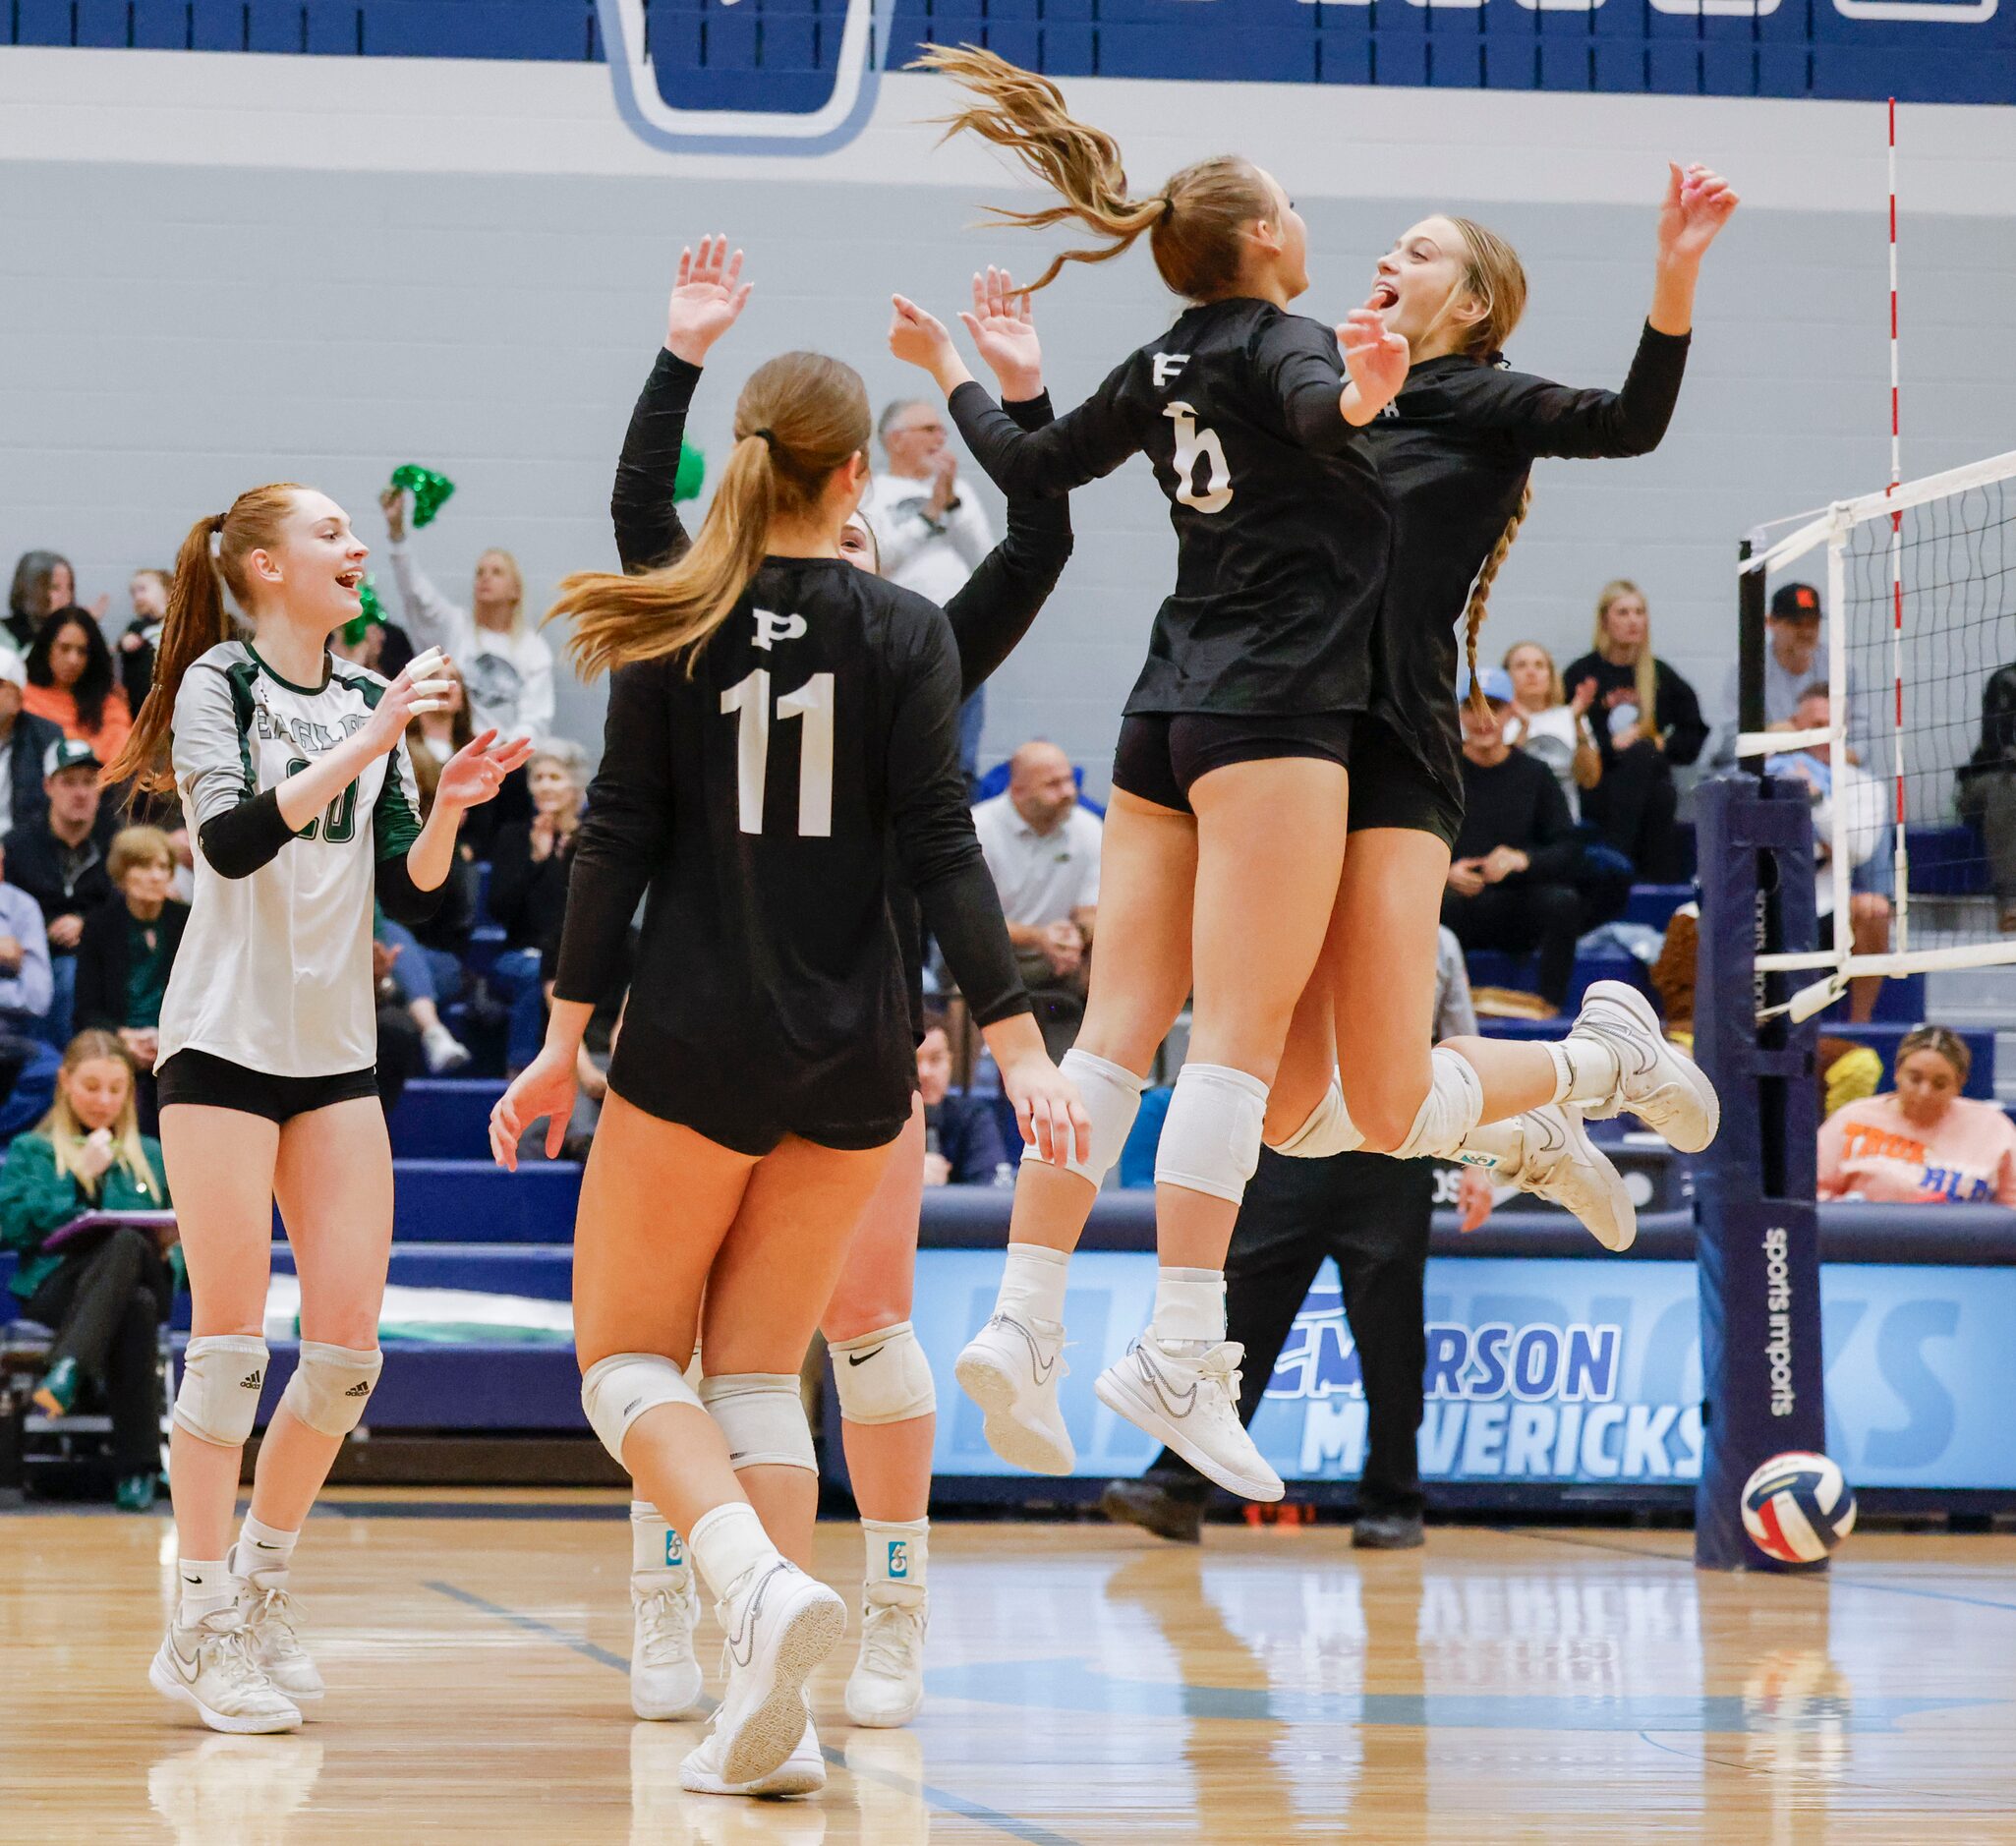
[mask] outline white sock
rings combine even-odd
[[[1150,1330],[1158,1341],[1169,1344],[1184,1342],[1214,1345],[1226,1339],[1226,1279],[1223,1270],[1164,1266],[1158,1269],[1156,1296]]]
[[[927,1583],[929,1518],[906,1522],[861,1521],[866,1552],[865,1590],[871,1599],[879,1587],[908,1588],[923,1592]]]
[[[632,1573],[664,1572],[684,1573],[690,1568],[687,1551],[679,1533],[651,1502],[633,1499],[630,1504],[630,1526],[632,1540]]]
[[[229,1560],[235,1575],[249,1582],[256,1580],[264,1586],[284,1585],[300,1533],[267,1527],[248,1513]]]
[[[184,1558],[177,1561],[180,1586],[175,1622],[182,1627],[194,1626],[206,1616],[231,1606],[236,1601],[239,1586],[226,1560],[201,1561]]]
[[[1591,1035],[1570,1034],[1566,1039],[1548,1042],[1546,1048],[1555,1066],[1556,1082],[1551,1104],[1584,1104],[1609,1100],[1620,1081],[1620,1062],[1614,1047]]]
[[[1035,1244],[1009,1242],[995,1311],[1014,1313],[1018,1318],[1059,1324],[1063,1321],[1069,1253]]]
[[[744,1578],[751,1572],[783,1561],[750,1504],[731,1500],[709,1511],[696,1523],[688,1536],[688,1549],[704,1583],[719,1603],[729,1603]]]

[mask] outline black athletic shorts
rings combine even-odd
[[[1143,800],[1180,812],[1190,812],[1189,790],[1204,774],[1237,763],[1289,758],[1316,758],[1351,767],[1354,713],[1337,712],[1286,717],[1206,713],[1130,715],[1123,719],[1115,756],[1112,785]]]
[[[273,1076],[192,1048],[177,1053],[156,1068],[159,1106],[187,1104],[228,1109],[283,1124],[297,1116],[355,1099],[378,1097],[374,1068],[313,1077]]]
[[[1380,718],[1366,714],[1359,719],[1353,742],[1349,806],[1349,832],[1378,828],[1404,829],[1430,833],[1453,849],[1464,819],[1461,800],[1439,782],[1399,736]]]

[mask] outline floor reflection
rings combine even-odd
[[[308,1805],[322,1770],[323,1745],[299,1734],[268,1736],[213,1735],[153,1762],[146,1778],[151,1809],[173,1829],[179,1846],[284,1846],[292,1817]]]

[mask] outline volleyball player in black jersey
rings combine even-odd
[[[674,564],[631,577],[587,573],[564,580],[554,612],[575,618],[568,649],[588,672],[612,669],[604,758],[578,837],[547,1045],[492,1112],[492,1148],[510,1167],[525,1124],[546,1116],[553,1153],[571,1108],[580,1038],[640,898],[648,896],[626,1012],[584,1183],[575,1237],[574,1324],[590,1423],[686,1541],[729,1637],[729,1674],[713,1729],[681,1769],[690,1790],[741,1794],[804,1793],[825,1779],[802,1686],[844,1627],[844,1603],[785,1559],[810,1555],[818,1477],[796,1376],[853,1230],[911,1114],[915,1065],[903,962],[889,913],[890,840],[982,1029],[1028,1137],[1046,1160],[1085,1139],[1082,1112],[1044,1052],[970,821],[956,752],[959,672],[942,611],[847,563],[838,537],[867,486],[870,414],[859,375],[831,358],[793,352],[759,367],[739,395],[733,450],[696,541]],[[694,364],[746,301],[747,287],[725,272],[719,296],[694,315],[682,359]],[[710,1369],[697,1394],[682,1374],[701,1333]]]
[[[1622,391],[1577,389],[1505,369],[1502,352],[1526,307],[1526,275],[1506,241],[1469,220],[1438,214],[1412,226],[1381,260],[1369,306],[1410,342],[1409,379],[1370,436],[1394,509],[1397,538],[1376,636],[1376,699],[1354,739],[1349,849],[1321,970],[1300,1008],[1270,1109],[1268,1141],[1286,1152],[1319,1156],[1357,1146],[1466,1160],[1569,1207],[1606,1246],[1624,1248],[1635,1235],[1635,1213],[1619,1175],[1584,1131],[1583,1117],[1632,1111],[1689,1153],[1711,1141],[1719,1119],[1715,1095],[1689,1059],[1665,1042],[1650,1007],[1624,983],[1593,983],[1570,1035],[1554,1044],[1472,1038],[1415,1051],[1434,994],[1436,926],[1463,814],[1456,626],[1466,613],[1470,665],[1489,592],[1530,502],[1530,467],[1537,457],[1622,458],[1649,452],[1664,435],[1683,379],[1699,260],[1739,202],[1723,178],[1701,167],[1672,168],[1661,210],[1653,306]],[[1333,1071],[1333,1043],[1349,1053],[1341,1077]]]
[[[850,1476],[865,1534],[866,1567],[861,1652],[845,1691],[846,1710],[857,1725],[886,1726],[906,1723],[920,1706],[929,1576],[929,1503],[936,1397],[928,1363],[909,1322],[923,1183],[924,1123],[921,1100],[913,1097],[910,1118],[856,1231],[820,1327],[832,1350]],[[640,395],[623,444],[611,504],[618,553],[627,570],[662,567],[689,544],[673,499],[690,399],[701,378],[699,327],[740,295],[725,238],[709,238],[682,256],[668,310],[667,339]],[[1068,559],[1072,542],[1067,499],[1019,495],[1008,500],[1006,536],[945,606],[960,665],[962,701],[987,679],[1028,630]],[[699,1601],[681,1537],[649,1501],[633,1500],[631,1698],[639,1718],[690,1717],[704,1708],[704,1687],[692,1641]],[[975,281],[974,309],[991,329],[981,348],[1001,382],[1007,409],[1026,429],[1052,420],[1033,319],[1006,273]],[[922,957],[917,904],[892,852],[891,910],[901,940],[914,1035],[922,1039]],[[898,357],[919,363],[949,337],[936,320],[898,316],[890,337]],[[864,570],[880,573],[873,531],[856,512],[839,535],[842,554]]]
[[[960,1385],[985,1408],[987,1439],[1005,1460],[1042,1472],[1068,1472],[1074,1452],[1058,1408],[1066,1268],[1101,1181],[1121,1152],[1156,1050],[1193,992],[1192,1033],[1162,1134],[1157,1166],[1159,1277],[1152,1324],[1095,1386],[1100,1399],[1234,1492],[1271,1500],[1283,1487],[1237,1418],[1238,1349],[1225,1342],[1224,1260],[1241,1194],[1258,1157],[1264,1109],[1296,1002],[1314,966],[1343,863],[1351,724],[1370,697],[1370,647],[1391,534],[1384,496],[1361,430],[1405,375],[1406,348],[1362,310],[1341,330],[1286,312],[1307,285],[1305,229],[1278,183],[1246,160],[1223,156],[1181,170],[1152,198],[1132,200],[1112,139],[1069,118],[1057,87],[982,51],[935,49],[925,59],[978,95],[954,123],[1013,151],[1064,202],[1008,219],[1037,226],[1070,219],[1095,231],[1104,248],[1072,255],[1102,260],[1147,236],[1163,280],[1189,304],[1167,332],[1124,361],[1084,404],[1036,433],[1016,429],[948,352],[933,370],[980,465],[1008,490],[1063,493],[1145,451],[1168,497],[1179,545],[1176,586],[1155,618],[1147,664],[1126,704],[1102,849],[1101,939],[1079,1041],[1065,1061],[1094,1125],[1092,1153],[1062,1172],[1027,1166],[1018,1183],[1007,1268],[995,1314],[958,1359]]]

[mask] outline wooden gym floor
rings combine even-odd
[[[0,1839],[234,1846],[529,1841],[659,1846],[953,1846],[954,1842],[1375,1841],[1388,1844],[1680,1840],[1712,1843],[2016,1842],[2016,1538],[1863,1534],[1825,1582],[1696,1574],[1686,1534],[1433,1528],[1424,1553],[1352,1554],[1343,1529],[1211,1529],[1199,1550],[1095,1526],[941,1525],[934,1536],[931,1702],[910,1731],[856,1732],[839,1709],[851,1637],[815,1687],[831,1780],[814,1802],[760,1804],[682,1795],[676,1770],[698,1728],[633,1723],[626,1703],[627,1533],[612,1496],[347,1494],[313,1523],[295,1575],[308,1637],[332,1687],[324,1718],[291,1738],[217,1738],[182,1720],[144,1681],[173,1574],[167,1520],[39,1511],[0,1519]],[[860,1550],[853,1527],[822,1527],[822,1569],[851,1595]]]

